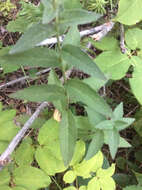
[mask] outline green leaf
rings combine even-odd
[[[8,186],[0,186],[0,190],[13,190],[13,187],[12,189]],[[24,189],[19,189],[22,190],[26,190]]]
[[[119,6],[117,16],[115,19],[116,20],[123,24],[128,25],[133,25],[137,23],[142,20],[142,10],[141,12],[142,6],[142,1],[140,0],[131,0],[127,1],[121,0],[119,2]]]
[[[111,155],[113,159],[114,159],[118,148],[120,139],[118,131],[115,129],[111,130],[107,130],[108,136],[109,140],[108,138],[108,143]]]
[[[12,190],[27,190],[25,188],[21,187],[16,187],[12,188]]]
[[[65,10],[66,9],[72,9],[77,8],[81,8],[81,4],[80,1],[72,0],[73,1],[63,0]]]
[[[104,99],[99,96],[95,91],[86,84],[79,80],[72,79],[67,82],[65,86],[70,97],[73,102],[81,101],[82,102],[95,110],[95,111],[100,113],[104,115],[108,115],[111,116],[112,112],[110,108],[104,100]]]
[[[75,147],[77,136],[77,130],[75,120],[70,110],[66,111],[65,110],[62,114],[62,119],[60,123],[60,130],[59,134],[60,138],[60,143],[61,151],[65,166],[67,166],[72,159],[75,149]]]
[[[65,182],[66,183],[73,183],[76,177],[77,177],[75,173],[75,171],[74,173],[71,169],[70,171],[68,171],[64,174],[63,179]]]
[[[49,74],[48,80],[48,84],[57,85],[62,87],[62,84],[58,77],[58,76],[54,70],[52,68]]]
[[[47,175],[41,170],[40,169],[28,166],[29,167],[20,167],[15,169],[13,173],[13,179],[14,183],[18,186],[21,186],[25,188],[26,189],[34,190],[37,189],[41,188],[48,187],[51,182],[51,181],[48,175]]]
[[[93,177],[89,182],[87,188],[87,190],[94,190],[92,189],[96,190],[100,190],[101,189],[98,179],[97,181],[97,177]]]
[[[63,160],[61,155],[59,137],[59,123],[56,121],[52,119],[50,119],[43,125],[39,132],[38,138],[39,144],[42,146],[38,148],[36,152],[35,157],[40,167],[49,175],[55,175],[55,173],[57,173],[65,171],[66,167],[64,165]]]
[[[44,25],[40,23],[36,24],[35,24],[32,26],[27,30],[13,47],[10,51],[10,54],[18,53],[33,48],[42,41],[56,34],[55,27],[53,24],[46,24]]]
[[[133,57],[133,60],[137,62],[135,63],[134,67],[134,71],[131,79],[129,79],[130,83],[130,84],[132,91],[139,102],[141,105],[142,103],[142,90],[141,86],[142,80],[142,66],[141,59],[137,57]]]
[[[69,44],[76,46],[79,46],[80,44],[80,35],[79,31],[77,27],[77,25],[73,25],[68,32],[65,37],[63,42],[63,46]]]
[[[42,22],[43,24],[47,24],[54,19],[56,15],[56,11],[54,11],[52,4],[52,2],[48,0],[43,0],[41,1],[44,7],[44,9],[43,13]]]
[[[32,142],[31,138],[27,138],[25,139],[24,139],[18,148],[13,156],[14,156],[14,159],[17,164],[21,166],[22,165],[30,165],[32,162],[34,158],[34,154],[35,150],[32,144]]]
[[[56,173],[60,173],[66,170],[67,169],[64,165],[64,164],[61,154],[60,150],[60,146],[59,139],[58,140],[54,142],[53,140],[50,145],[46,145],[43,147],[39,147],[36,152],[35,156],[36,160],[38,163],[41,169],[47,173],[48,175],[52,175],[53,177]]]
[[[122,189],[124,190],[142,190],[142,186],[136,185],[138,186],[134,185],[130,185],[132,186],[128,186],[124,188]]]
[[[43,85],[35,86],[37,85],[33,86],[32,86],[25,89],[12,94],[11,96],[10,94],[10,97],[15,98],[22,99],[30,101],[37,102],[50,101],[63,100],[65,99],[64,90],[63,88],[56,85]],[[42,93],[42,97],[41,95]]]
[[[141,187],[142,185],[142,174],[140,173],[134,172],[135,175],[138,183]]]
[[[103,86],[106,84],[107,80],[102,80],[95,77],[88,77],[90,78],[83,79],[83,82],[87,84],[93,89],[96,91],[97,91]]]
[[[28,51],[12,55],[7,54],[0,56],[0,65],[5,68],[5,67],[16,67],[16,68],[22,65],[23,66],[30,66],[35,67],[39,66],[44,67],[51,67],[55,68],[56,67],[60,67],[59,62],[58,54],[53,50],[50,50],[46,48],[42,48],[38,47]],[[11,68],[10,69],[11,72]]]
[[[45,146],[43,145],[47,146],[52,147],[53,142],[55,142],[59,140],[59,123],[52,118],[46,122],[42,127],[39,132],[38,139],[39,144],[42,146]]]
[[[90,178],[91,176],[90,172],[91,174],[91,172],[95,172],[100,168],[102,167],[103,163],[103,154],[99,151],[97,154],[90,159],[88,160],[84,160],[80,163],[75,165],[74,167],[73,165],[73,170],[75,171],[77,176],[82,176],[84,178]]]
[[[7,169],[6,168],[4,169],[0,172],[0,187],[5,185],[9,185],[10,179],[10,175]],[[3,190],[4,190],[4,189],[3,188]]]
[[[128,29],[125,34],[125,40],[128,47],[133,50],[138,49],[142,49],[142,30],[138,28],[131,28],[133,29]]]
[[[111,177],[114,173],[115,171],[115,164],[112,164],[111,167],[110,167],[106,169],[99,168],[96,173],[96,176],[99,178]]]
[[[89,121],[90,121],[91,125],[95,126],[101,122],[107,119],[106,118],[104,115],[103,115],[99,113],[92,108],[88,107],[85,107],[85,108],[87,112]]]
[[[122,148],[130,148],[131,146],[124,138],[120,137],[119,140],[119,147]]]
[[[80,140],[76,142],[76,144],[74,154],[72,159],[70,163],[70,166],[74,166],[76,164],[80,162],[85,154],[85,145],[84,141]]]
[[[110,36],[107,36],[105,37],[99,41],[94,41],[92,38],[91,42],[97,49],[105,51],[108,50],[112,50],[112,51],[119,48],[118,43],[118,39],[117,41],[114,37]]]
[[[63,189],[64,190],[75,190],[77,189],[73,186],[70,186]]]
[[[7,110],[3,111],[0,111],[0,155],[8,145],[9,143],[17,133],[18,133],[19,129],[14,123],[14,119],[16,112],[15,110]]]
[[[112,130],[114,127],[114,122],[111,120],[105,120],[101,122],[94,127],[101,130]]]
[[[60,16],[59,20],[60,24],[65,24],[63,25],[71,26],[75,24],[76,24],[76,25],[89,23],[97,21],[99,19],[101,15],[91,12],[87,11],[83,9],[65,9],[60,15]]]
[[[101,70],[103,72],[107,75],[112,79],[114,80],[118,80],[124,77],[129,68],[131,64],[131,62],[127,55],[120,52],[120,50],[115,50],[111,51],[107,51],[100,54],[95,60],[96,63]]]
[[[67,63],[69,67],[74,67],[81,70],[86,73],[102,80],[104,80],[106,79],[104,75],[96,65],[91,58],[78,47],[71,45],[65,45],[64,47],[63,45],[62,52],[63,60]]]
[[[98,130],[95,134],[89,146],[86,157],[84,158],[87,160],[94,156],[102,147],[104,143],[104,135],[102,131]]]
[[[114,109],[113,113],[115,120],[118,120],[123,117],[124,114],[123,109],[123,102],[122,102]]]
[[[78,116],[76,117],[75,117],[77,129],[78,131],[78,138],[84,140],[84,141],[92,139],[92,136],[94,135],[90,134],[90,130],[91,132],[93,129],[93,128],[88,119],[88,117]]]

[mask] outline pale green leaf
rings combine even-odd
[[[106,50],[111,50],[118,49],[119,45],[118,44],[118,39],[117,41],[114,37],[110,36],[107,36],[105,37],[99,41],[94,41],[92,38],[91,42],[97,49],[105,51]]]
[[[90,144],[89,145],[89,146],[86,157],[84,158],[87,160],[94,156],[102,147],[104,143],[104,135],[102,131],[98,130],[95,134]]]
[[[45,145],[51,147],[52,147],[53,142],[57,143],[55,142],[57,141],[58,143],[59,137],[59,123],[52,118],[53,119],[48,120],[42,127],[39,132],[38,139],[39,144],[41,145]]]
[[[128,25],[133,25],[137,23],[142,20],[142,1],[140,0],[120,0],[119,3],[118,8],[119,6],[117,16],[115,19],[116,20],[123,24]]]
[[[112,164],[111,167],[110,167],[106,169],[101,169],[103,168],[98,169],[98,172],[97,170],[96,174],[98,178],[110,177],[114,174],[115,170],[115,164]]]
[[[119,142],[119,147],[122,148],[130,148],[131,146],[132,145],[128,143],[124,138],[120,137]]]
[[[110,177],[102,177],[99,181],[101,189],[102,190],[115,190],[116,188],[115,181]]]
[[[106,84],[107,80],[102,80],[94,77],[90,77],[83,80],[83,82],[87,84],[93,89],[96,91],[97,91]]]
[[[68,171],[64,174],[63,179],[65,182],[66,183],[73,183],[76,177],[77,177],[75,173],[73,173],[75,172],[71,170],[69,171]]]
[[[112,130],[114,127],[114,122],[111,120],[105,120],[101,122],[94,127],[101,130]]]
[[[48,0],[43,0],[41,1],[44,7],[43,15],[42,19],[42,23],[45,24],[47,24],[54,19],[56,15],[56,11],[53,9],[52,2]]]
[[[26,189],[34,190],[37,189],[41,188],[48,187],[51,182],[51,181],[48,175],[47,175],[41,170],[40,169],[28,166],[29,167],[20,167],[15,169],[13,173],[13,179],[14,183],[18,186],[21,186],[25,188]]]
[[[97,112],[98,112],[104,115],[108,115],[111,116],[112,112],[110,108],[106,102],[105,103],[104,99],[99,96],[97,92],[96,92],[86,84],[79,80],[72,79],[67,82],[65,87],[66,87],[68,93],[71,99],[74,102],[80,101],[92,108]]]
[[[81,8],[81,4],[80,1],[74,0],[71,1],[67,0],[63,0],[65,10],[66,9],[72,9],[77,8]]]
[[[61,151],[65,166],[69,164],[69,163],[72,159],[75,149],[75,146],[77,138],[77,129],[76,125],[75,120],[70,110],[66,111],[65,110],[62,114],[62,118],[60,124],[60,130],[59,134],[60,142]]]
[[[13,156],[14,156],[14,159],[17,164],[21,166],[24,165],[30,165],[32,162],[34,158],[34,154],[35,150],[32,144],[32,142],[31,138],[27,138],[25,139],[24,139],[18,148]]]
[[[79,190],[87,190],[87,186],[80,186]]]
[[[5,185],[9,185],[10,179],[11,178],[9,173],[7,169],[6,168],[4,169],[0,172],[0,187]],[[4,190],[4,189],[3,188],[3,190]]]
[[[131,62],[127,55],[120,52],[120,50],[115,50],[111,51],[107,51],[100,54],[95,60],[95,61],[98,66],[102,71],[103,72],[110,78],[114,80],[118,80],[124,77],[129,68],[131,64]]]
[[[16,187],[12,188],[12,190],[27,190],[25,188],[21,187]]]
[[[68,32],[65,37],[63,43],[63,45],[71,44],[72,45],[79,46],[80,44],[80,35],[79,31],[77,27],[77,25],[73,25]]]
[[[130,83],[130,84],[132,91],[139,102],[141,105],[142,103],[142,89],[141,85],[142,81],[142,62],[138,57],[134,59],[138,62],[134,65],[134,71],[132,76],[133,77],[129,79]]]
[[[124,188],[122,189],[124,190],[142,190],[142,186],[136,185],[138,186],[134,185],[130,185],[132,186],[128,186]]]
[[[66,166],[65,168],[64,163],[61,155],[60,148],[59,140],[51,143],[50,144],[50,145],[42,147],[39,147],[36,152],[35,156],[36,160],[38,163],[41,169],[47,173],[48,175],[52,175],[52,176],[56,174],[57,173],[58,173],[62,172],[66,170]]]
[[[75,151],[73,157],[71,161],[70,166],[74,166],[76,164],[80,162],[85,154],[85,145],[84,141],[80,140],[76,142]]]
[[[0,190],[14,190],[12,187],[12,189],[8,186],[0,186]],[[21,190],[26,190],[24,189],[18,189]]]
[[[112,130],[107,130],[108,136],[109,140],[108,138],[108,143],[111,155],[114,160],[119,144],[120,138],[118,131],[115,129]]]
[[[138,49],[136,48],[142,49],[142,30],[138,28],[131,28],[133,29],[128,29],[125,34],[125,40],[128,47],[133,50]]]
[[[100,190],[101,188],[98,180],[97,177],[93,177],[89,182],[87,188],[87,190],[94,190],[92,189],[96,190]]]
[[[75,190],[77,189],[73,186],[70,186],[63,189],[64,190]]]
[[[118,120],[123,117],[124,112],[123,111],[123,102],[122,102],[114,109],[113,113],[115,120]]]
[[[92,172],[96,172],[101,166],[102,168],[103,162],[103,156],[101,152],[99,151],[98,153],[89,160],[84,160],[80,163],[75,165],[74,167],[73,165],[73,170],[74,170],[77,176],[82,176],[83,178],[87,178],[91,177],[90,173]]]
[[[63,45],[62,52],[63,60],[64,60],[66,64],[68,64],[69,67],[74,67],[80,70],[81,70],[86,73],[102,80],[106,80],[105,76],[104,75],[100,70],[98,67],[90,57],[78,47],[77,46],[69,45],[65,45],[64,47]]]

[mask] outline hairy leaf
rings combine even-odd
[[[64,47],[63,45],[62,52],[63,59],[69,66],[70,67],[74,67],[83,71],[86,73],[87,73],[93,76],[102,80],[104,80],[106,79],[104,75],[93,61],[91,58],[78,47],[71,45],[65,45]]]
[[[77,130],[75,120],[70,110],[66,111],[65,110],[62,114],[62,119],[60,123],[60,133],[59,131],[60,143],[61,151],[65,166],[67,166],[72,159],[75,149],[75,147],[77,136]]]
[[[86,84],[79,80],[71,79],[73,80],[69,80],[66,84],[66,88],[69,95],[72,101],[75,102],[80,101],[92,108],[97,112],[98,112],[104,115],[109,115],[109,117],[112,113],[111,109],[110,108],[104,100],[104,99],[99,96],[95,91]]]

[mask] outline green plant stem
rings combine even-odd
[[[65,69],[64,68],[63,61],[61,53],[62,50],[60,41],[59,36],[60,36],[59,31],[59,12],[58,8],[56,4],[56,0],[53,0],[53,5],[54,11],[56,11],[55,26],[56,31],[57,35],[56,33],[57,41],[57,45],[59,52],[59,56],[60,54],[59,59],[59,60],[62,65],[62,72],[64,80],[64,84],[66,82]]]
[[[54,178],[54,177],[51,176],[51,178],[59,189],[59,190],[63,190],[61,187]]]
[[[26,74],[23,66],[21,66],[21,69],[25,77],[28,76]],[[30,85],[30,83],[28,79],[26,79],[26,80],[28,84],[29,87]]]

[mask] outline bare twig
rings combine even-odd
[[[102,30],[101,31],[96,34],[95,34],[91,36],[95,41],[99,41],[100,40],[107,35],[107,33],[111,31],[115,23],[113,22],[109,22],[104,24],[103,23]]]
[[[6,87],[10,86],[22,81],[26,80],[30,78],[30,76],[26,76],[19,78],[11,81],[5,84],[1,85],[0,84],[0,89],[2,89]],[[46,69],[45,69],[36,73],[37,77],[38,76],[45,73],[50,71],[51,69],[52,68],[48,68]]]
[[[108,22],[110,23],[106,23],[96,27],[86,30],[80,32],[80,36],[81,38],[86,36],[91,35],[95,33],[99,32],[98,34],[99,34],[101,30],[102,33],[105,33],[105,35],[111,30],[114,25],[114,23],[112,22]],[[49,45],[58,43],[57,42],[57,38],[55,37],[47,39],[46,39],[38,44],[36,45],[38,46]],[[59,37],[60,42],[63,42],[65,35],[63,35]]]
[[[127,52],[127,48],[125,46],[125,40],[124,35],[125,37],[124,28],[123,24],[120,24],[120,48],[122,53],[125,54]]]
[[[43,102],[37,109],[27,122],[25,124],[23,127],[13,139],[10,143],[7,148],[2,154],[0,157],[0,170],[2,170],[5,165],[6,164],[1,164],[4,163],[5,163],[6,160],[9,160],[9,157],[15,149],[16,147],[22,139],[24,136],[26,132],[32,124],[34,121],[38,116],[41,111],[42,110],[49,105],[48,102]]]

